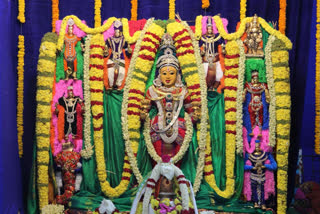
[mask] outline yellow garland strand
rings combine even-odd
[[[241,36],[245,33],[246,23],[251,22],[253,18],[251,17],[247,17],[242,20],[238,29],[236,32],[228,34],[225,30],[221,19],[219,16],[214,16],[213,18],[216,24],[218,30],[220,34],[224,39],[229,40],[235,40],[241,38]],[[261,27],[265,29],[267,33],[274,36],[284,42],[285,46],[288,50],[292,48],[292,44],[290,40],[284,35],[278,31],[272,28],[263,18],[259,17],[258,21],[260,22]]]
[[[209,0],[202,0],[202,9],[205,9],[209,7],[210,5],[210,4]]]
[[[50,136],[51,105],[52,97],[52,91],[54,79],[54,75],[56,64],[56,49],[57,35],[54,33],[46,33],[42,39],[39,51],[39,58],[37,70],[38,70],[37,83],[37,88],[38,86],[36,97],[37,104],[36,117],[36,131],[37,153],[37,183],[39,203],[39,209],[41,210],[44,206],[48,204],[48,184],[49,180],[48,171],[49,158]]]
[[[315,69],[315,76],[316,74],[315,81],[315,112],[316,110],[315,119],[315,153],[319,155],[320,155],[320,0],[317,0],[317,7],[316,11],[317,15],[316,34],[316,50]]]
[[[125,162],[123,166],[122,179],[117,187],[112,188],[107,180],[106,166],[105,161],[104,153],[103,130],[101,128],[103,125],[103,119],[101,118],[97,119],[93,117],[93,127],[97,129],[100,128],[100,129],[94,131],[94,139],[96,162],[96,169],[102,192],[109,198],[114,198],[118,197],[124,193],[127,189],[129,184],[131,175],[130,170],[130,165]],[[91,44],[90,55],[98,55],[103,56],[103,48],[105,44],[102,34],[98,34],[93,36],[91,40]],[[89,73],[90,77],[99,79],[103,78],[103,69],[98,68],[99,66],[103,66],[104,61],[103,58],[95,58],[94,62],[98,67],[92,66]],[[91,102],[103,103],[103,93],[99,92],[91,92]],[[103,105],[98,104],[94,104],[91,109],[92,109],[92,116],[96,116],[104,113]],[[96,81],[92,80],[90,83],[90,88],[96,90],[103,91],[104,87],[103,81]],[[123,160],[128,160],[128,156],[126,154]],[[129,179],[123,179],[124,177]]]
[[[56,22],[58,19],[59,21],[59,0],[52,0],[52,32],[55,32]]]
[[[246,0],[240,0],[240,20],[242,23],[243,19],[247,18],[246,17],[247,2]]]
[[[18,0],[18,15],[17,19],[22,23],[25,23],[25,0]]]
[[[169,19],[175,19],[175,0],[169,0]]]
[[[118,20],[118,19],[114,17],[110,17],[106,22],[105,24],[99,27],[95,28],[91,28],[86,25],[83,23],[81,21],[78,17],[73,15],[70,15],[63,18],[62,23],[60,29],[66,29],[67,23],[67,22],[70,18],[74,20],[76,26],[87,34],[93,34],[91,35],[102,33],[110,28],[114,21]],[[122,20],[124,26],[123,29],[124,36],[129,43],[133,43],[138,39],[140,35],[140,31],[135,32],[135,34],[131,37],[129,34],[129,29],[128,22],[127,18]],[[65,32],[64,30],[60,31],[60,32],[57,46],[58,50],[62,50],[64,43]]]
[[[138,0],[131,0],[131,20],[132,20],[136,21],[137,19],[137,14],[138,4]]]
[[[201,37],[202,35],[202,20],[203,16],[201,15],[200,15],[196,17],[195,26],[195,37],[198,41]]]
[[[285,34],[286,26],[286,8],[287,4],[286,0],[279,0],[279,8],[280,6],[279,13],[279,31],[283,34]]]
[[[23,103],[24,97],[24,54],[25,56],[24,36],[19,34],[18,39],[18,56],[17,54],[18,60],[18,64],[17,68],[18,76],[17,97],[17,129],[18,139],[19,157],[21,158],[23,154],[23,141],[22,139],[24,131],[23,122],[23,113],[24,107]]]
[[[95,0],[95,9],[94,13],[95,13],[94,19],[95,23],[94,24],[95,28],[100,27],[101,25],[101,8],[102,4],[101,0]]]

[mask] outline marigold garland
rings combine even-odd
[[[86,148],[81,151],[81,156],[86,159],[90,159],[93,153],[91,142],[91,104],[89,74],[89,67],[90,47],[90,43],[91,35],[88,35],[85,42],[84,61],[83,71],[84,75],[83,78],[84,102],[85,107],[84,118],[84,137],[85,147]]]
[[[140,112],[141,100],[144,99],[145,85],[155,57],[157,49],[160,44],[161,38],[164,33],[164,26],[162,21],[154,21],[154,19],[149,19],[145,25],[140,37],[136,44],[129,68],[123,97],[122,108],[122,124],[123,134],[126,145],[126,151],[128,155],[130,164],[133,171],[138,182],[141,183],[143,178],[138,168],[135,155],[137,154],[140,136],[140,128],[141,124],[140,119]],[[143,48],[142,47],[148,46],[152,48],[153,52]],[[136,105],[129,105],[134,104]],[[132,107],[137,106],[139,107]]]
[[[200,15],[196,17],[195,26],[195,37],[198,41],[201,37],[202,35],[202,20],[203,16],[201,15]]]
[[[101,25],[101,8],[102,4],[101,0],[95,0],[95,12],[94,10],[95,15],[94,17],[95,25],[94,23],[95,28],[102,26]]]
[[[17,53],[18,60],[17,73],[18,77],[17,96],[17,129],[18,139],[19,157],[21,158],[23,154],[23,139],[22,139],[24,131],[23,122],[23,113],[24,107],[23,103],[24,95],[24,59],[25,51],[24,40],[24,36],[19,34],[18,39],[18,55]]]
[[[319,155],[320,155],[320,0],[317,0],[317,7],[316,11],[317,15],[316,34],[316,50],[315,69],[315,76],[316,74],[315,80],[316,78],[315,87],[315,112],[316,110],[315,119],[315,153]]]
[[[131,0],[131,20],[132,20],[136,21],[137,19],[138,2],[138,0]]]
[[[169,19],[175,19],[175,0],[169,0]]]
[[[17,19],[22,23],[25,23],[25,0],[18,0],[18,15]]]
[[[243,19],[247,18],[246,17],[247,2],[247,0],[240,0],[240,20],[242,23]]]
[[[52,0],[52,32],[55,32],[56,26],[56,21],[59,20],[59,0]]]
[[[279,31],[283,34],[285,34],[286,26],[286,8],[287,4],[286,0],[279,0],[279,8],[280,6],[279,13]]]
[[[209,0],[202,0],[202,9],[205,9],[209,7],[210,5],[210,4]]]
[[[36,129],[37,151],[37,185],[39,201],[39,206],[40,210],[46,205],[48,204],[48,184],[49,180],[48,173],[49,156],[50,136],[51,105],[52,97],[52,89],[54,80],[54,76],[56,63],[56,49],[57,35],[54,33],[46,33],[42,39],[39,51],[39,58],[37,70],[38,70],[37,90],[36,99],[37,103],[36,118]]]
[[[131,175],[131,171],[130,166],[128,162],[128,157],[125,153],[122,177],[118,187],[112,188],[107,180],[106,168],[105,161],[104,153],[103,130],[103,116],[104,112],[103,105],[103,91],[104,87],[103,80],[103,54],[105,43],[102,34],[98,34],[93,36],[91,40],[90,51],[90,78],[91,106],[93,120],[94,138],[95,151],[97,168],[97,173],[101,188],[102,192],[109,198],[115,198],[120,196],[126,191],[129,184]]]
[[[123,25],[123,34],[124,36],[126,41],[130,44],[135,43],[138,39],[140,36],[141,31],[136,31],[132,37],[130,36],[129,29],[128,20],[126,18],[122,18],[121,21]]]

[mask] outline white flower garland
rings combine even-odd
[[[237,39],[236,41],[238,45],[239,49],[239,56],[240,54],[239,61],[238,82],[237,89],[237,93],[236,106],[237,104],[236,111],[236,118],[237,116],[236,125],[236,151],[239,155],[243,153],[243,135],[242,137],[243,129],[243,103],[242,96],[244,88],[245,65],[246,56],[245,55],[245,51],[243,43],[241,39]]]
[[[192,139],[193,130],[193,126],[190,115],[189,114],[185,114],[186,128],[186,133],[181,147],[177,154],[173,157],[172,156],[172,161],[174,164],[178,162],[178,161],[182,159],[186,151],[188,150],[190,142]],[[148,152],[154,161],[159,162],[163,159],[157,154],[157,153],[151,141],[150,130],[150,119],[151,118],[147,117],[144,127],[144,135],[147,148]]]
[[[85,107],[84,118],[84,137],[85,149],[80,152],[81,156],[86,159],[90,159],[93,153],[93,145],[91,145],[91,103],[90,92],[89,75],[89,71],[90,47],[90,43],[91,35],[88,35],[85,42],[84,60],[83,71],[84,75],[83,79],[84,95],[84,103]]]
[[[134,173],[137,179],[138,183],[142,182],[143,178],[138,168],[136,158],[133,152],[130,141],[129,137],[128,122],[127,110],[128,108],[128,102],[129,92],[136,61],[137,60],[141,45],[141,43],[143,39],[148,28],[150,27],[154,20],[154,18],[149,18],[144,27],[136,44],[131,60],[128,71],[126,82],[124,89],[122,107],[121,116],[122,114],[122,125],[123,137],[125,141],[125,145],[126,151],[128,155],[132,170]]]
[[[268,87],[270,95],[269,114],[269,146],[274,147],[276,144],[276,94],[274,84],[274,78],[272,64],[272,57],[271,53],[272,51],[272,44],[275,40],[275,36],[271,35],[270,35],[268,39],[268,41],[265,48],[265,54],[266,74]]]
[[[208,119],[207,96],[207,89],[206,85],[204,67],[203,69],[202,60],[200,55],[200,51],[198,43],[193,32],[189,26],[184,20],[182,24],[188,31],[189,35],[191,36],[192,42],[194,48],[195,56],[197,64],[199,77],[200,79],[201,101],[201,114],[200,129],[197,134],[199,149],[199,153],[196,173],[196,177],[193,185],[194,191],[196,194],[200,188],[201,183],[203,176],[203,174],[205,159],[206,141],[210,141],[210,134],[207,130],[208,123]]]
[[[173,168],[174,172],[174,176],[178,178],[179,188],[181,193],[182,205],[182,210],[188,210],[189,208],[189,195],[188,188],[186,183],[188,182],[185,178],[185,177],[182,171],[176,166],[172,163],[158,163],[153,169],[151,175],[147,181],[147,185],[152,186],[154,186],[152,188],[147,186],[146,189],[144,196],[143,203],[143,208],[142,213],[144,214],[148,214],[150,199],[156,184],[156,183],[160,177],[161,173],[161,169],[162,165],[169,165]]]

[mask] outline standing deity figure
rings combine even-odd
[[[105,63],[104,82],[106,89],[116,89],[121,90],[124,86],[128,66],[125,61],[125,57],[130,57],[132,53],[132,49],[128,43],[125,39],[122,33],[122,23],[117,20],[114,23],[114,35],[107,39],[105,47]]]
[[[64,139],[68,139],[68,135],[72,135],[72,138],[77,139],[82,139],[82,124],[84,109],[84,105],[83,100],[79,97],[74,95],[73,88],[72,86],[69,86],[67,91],[68,95],[67,97],[63,96],[59,99],[57,104],[56,105],[56,110],[55,110],[58,115],[58,125],[59,123],[58,132],[58,138],[60,142]]]
[[[274,194],[274,184],[273,171],[277,169],[277,164],[274,159],[271,153],[262,151],[260,148],[260,141],[261,140],[257,139],[255,145],[255,151],[250,154],[246,153],[245,158],[245,164],[244,168],[246,172],[250,173],[250,179],[248,179],[249,184],[245,184],[245,186],[249,186],[251,189],[251,191],[245,191],[245,194],[248,200],[254,202],[254,208],[262,208],[264,211],[266,208],[265,200],[267,200],[270,194]]]
[[[162,43],[160,47],[160,53],[156,65],[157,66],[156,77],[153,82],[153,85],[148,88],[145,99],[142,101],[141,118],[144,119],[149,116],[148,112],[153,105],[157,109],[158,113],[155,117],[151,119],[151,131],[150,133],[152,141],[156,151],[160,157],[165,155],[172,157],[178,152],[185,136],[186,128],[185,119],[180,116],[181,110],[184,107],[185,112],[191,115],[193,122],[198,120],[200,112],[200,104],[195,102],[191,102],[191,99],[187,89],[183,84],[178,60],[175,55],[175,49],[172,38],[169,34],[165,34],[162,39]]]
[[[267,110],[267,106],[264,106],[263,102],[267,102],[265,104],[270,102],[270,97],[267,85],[266,83],[260,83],[259,80],[258,75],[259,75],[258,71],[254,70],[253,70],[251,74],[251,82],[247,82],[245,83],[245,87],[243,93],[243,102],[249,101],[248,107],[247,108],[249,109],[244,109],[244,111],[248,111],[250,118],[251,126],[251,130],[252,130],[257,126],[258,126],[260,130],[260,134],[265,121],[263,121],[264,119],[264,110],[268,111]]]
[[[64,52],[64,58],[63,60],[64,64],[65,78],[66,80],[71,79],[77,79],[77,74],[76,76],[77,68],[77,54],[80,54],[76,52],[76,45],[77,45],[79,41],[81,46],[83,49],[83,45],[81,42],[81,38],[76,36],[73,32],[74,28],[74,20],[70,18],[67,22],[68,30],[67,34],[65,35],[64,42],[65,47]]]
[[[220,34],[214,34],[213,29],[212,21],[212,17],[210,15],[207,20],[207,24],[206,28],[207,28],[206,34],[202,35],[202,36],[199,42],[201,53],[203,60],[204,69],[206,74],[206,79],[208,90],[212,90],[217,89],[220,83],[220,80],[223,76],[223,72],[221,67],[218,49],[219,45],[223,46],[222,47],[222,52],[224,55],[225,51],[225,41],[221,38]]]
[[[262,38],[262,32],[258,19],[257,15],[255,14],[253,18],[252,22],[246,24],[246,33],[247,37],[246,38],[244,41],[244,43],[247,48],[247,55],[250,56],[263,56],[264,54],[263,50],[261,46]]]
[[[80,185],[82,180],[82,176],[80,172],[82,165],[80,162],[81,155],[73,150],[74,146],[72,140],[72,139],[62,144],[62,151],[55,158],[55,162],[57,166],[56,179],[58,187],[58,194],[56,197],[57,203],[65,205],[69,202],[71,197],[73,196],[74,192],[80,190]],[[63,194],[61,194],[61,186],[63,191]]]

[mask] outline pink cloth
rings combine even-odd
[[[207,27],[207,22],[208,16],[203,16],[202,21],[202,35],[206,34],[207,30],[206,25]],[[228,33],[227,27],[228,23],[228,20],[224,18],[220,19],[222,20],[223,25],[226,32]],[[218,31],[215,23],[213,19],[212,17],[212,19],[213,33],[216,34],[218,33]]]
[[[104,39],[106,42],[106,40],[114,35],[114,25],[112,24],[109,29],[103,32]],[[106,20],[102,23],[104,24],[108,21]]]
[[[254,130],[253,128],[253,137],[251,138],[250,145],[248,141],[248,135],[247,130],[244,126],[243,129],[243,145],[244,143],[243,150],[243,154],[248,153],[252,154],[250,153],[254,152],[255,148],[255,141],[260,133],[259,127],[258,126],[255,126]],[[260,146],[261,150],[266,152],[270,152],[272,151],[272,147],[269,146],[269,130],[262,130],[261,133],[261,139]]]
[[[75,80],[72,79],[68,80],[61,80],[57,83],[56,84],[56,90],[55,95],[53,99],[52,106],[53,109],[55,109],[55,106],[58,101],[60,97],[64,96],[67,97],[67,89],[69,86],[73,86],[73,91],[75,96],[79,96],[82,100],[83,98],[82,81],[80,80]],[[62,151],[62,143],[64,142],[59,142],[58,137],[58,129],[57,125],[58,123],[58,119],[57,115],[53,111],[52,120],[55,132],[54,147],[54,153],[53,155],[55,156]],[[81,151],[82,147],[82,140],[75,140],[75,147],[74,151],[79,152]]]
[[[77,37],[81,37],[81,38],[87,35],[86,34],[86,33],[79,28],[75,25],[74,24],[73,32]],[[62,20],[57,20],[56,23],[56,32],[59,36],[61,26]],[[86,24],[86,22],[84,20],[80,21],[84,24]],[[66,28],[66,34],[68,31],[68,25]]]

